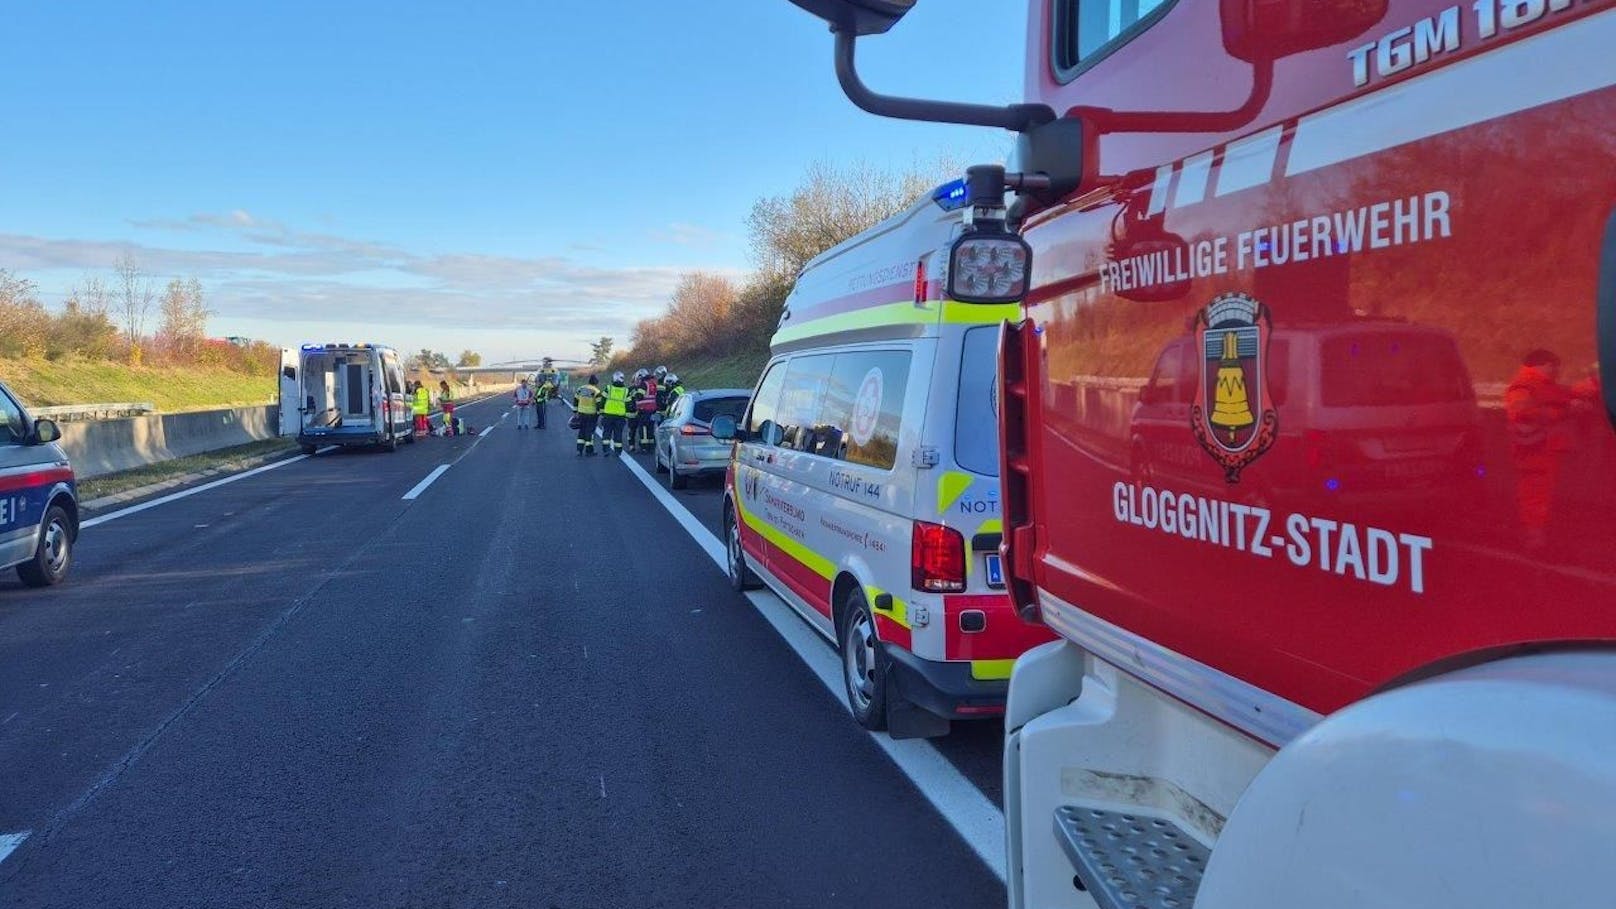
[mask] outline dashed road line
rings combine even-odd
[[[448,471],[451,465],[447,464],[440,464],[422,480],[402,496],[403,501],[413,500],[419,497],[431,484]]]
[[[4,861],[8,856],[30,836],[31,831],[25,830],[13,833],[0,834],[0,862]]]
[[[885,734],[868,734],[1002,883],[1006,879],[1004,814],[926,739],[895,740]],[[783,601],[767,590],[750,591],[745,596],[846,710],[839,657]],[[629,455],[619,458],[722,571],[727,572],[727,554],[719,539]]]

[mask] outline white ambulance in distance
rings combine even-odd
[[[320,446],[382,446],[395,451],[400,442],[414,443],[413,412],[399,355],[392,347],[366,343],[305,344],[300,349],[283,349],[279,387],[280,435],[295,438],[305,453],[312,454]]]
[[[724,416],[713,421],[714,436],[738,440],[726,481],[724,509],[730,578],[738,590],[763,581],[840,649],[849,705],[859,724],[903,737],[944,735],[952,720],[1002,715],[1012,663],[1023,651],[1053,638],[1047,631],[1021,621],[1010,606],[999,561],[1000,521],[995,380],[999,325],[1016,317],[1028,259],[1019,242],[955,248],[966,219],[1002,215],[1002,210],[972,206],[966,180],[946,185],[900,214],[818,256],[801,272],[771,344],[772,355],[741,422]],[[965,303],[945,293],[951,253],[958,275],[978,283],[997,303]]]

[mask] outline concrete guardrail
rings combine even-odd
[[[158,462],[272,438],[278,435],[278,405],[260,406],[168,414],[157,414],[121,419],[61,423],[61,445],[68,454],[79,477],[87,478],[149,465]],[[38,416],[49,416],[41,410]]]

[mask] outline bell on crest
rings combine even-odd
[[[1217,373],[1213,411],[1209,418],[1210,422],[1227,430],[1229,441],[1234,443],[1237,430],[1253,424],[1255,420],[1249,405],[1244,373],[1239,361],[1237,336],[1234,331],[1224,333],[1222,355]]]

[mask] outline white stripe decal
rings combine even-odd
[[[1609,60],[1616,43],[1616,10],[1607,10],[1408,80],[1301,119],[1290,151],[1287,176],[1300,174],[1615,85],[1616,69]]]
[[[1174,207],[1182,207],[1199,203],[1205,198],[1213,156],[1213,152],[1209,150],[1184,161],[1174,201]]]
[[[1217,182],[1217,195],[1221,196],[1271,183],[1283,128],[1277,126],[1228,144]]]
[[[1167,202],[1167,196],[1174,167],[1171,163],[1162,166],[1157,169],[1147,213],[1150,217],[1160,214],[1165,210]]]

